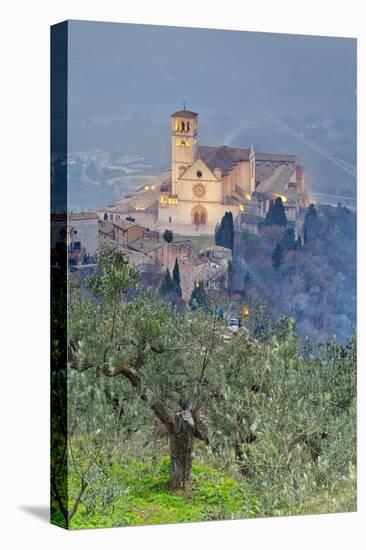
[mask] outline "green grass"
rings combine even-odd
[[[109,462],[102,458],[99,465],[101,477],[92,481],[83,501],[72,519],[70,529],[104,527],[131,526],[205,521],[213,520],[344,512],[356,510],[356,470],[352,467],[348,473],[331,484],[311,484],[303,487],[298,494],[298,498],[293,498],[293,489],[289,486],[266,489],[232,472],[232,477],[219,468],[201,462],[194,462],[192,469],[192,483],[186,491],[169,491],[169,457],[164,457],[154,464],[150,462],[145,463],[126,457],[120,457],[118,461],[114,459]],[[71,509],[81,483],[75,474],[69,480],[69,488],[70,496],[69,507]],[[63,525],[61,516],[57,517],[53,513],[54,523]],[[93,486],[98,490],[93,493]]]
[[[99,497],[95,502],[86,500],[79,508],[71,523],[71,528],[76,529],[83,528],[157,524],[191,522],[234,518],[239,515],[243,507],[244,497],[238,483],[219,470],[206,466],[194,464],[192,470],[192,483],[188,491],[170,492],[168,488],[169,474],[169,458],[163,458],[155,467],[132,460],[128,461],[122,465],[114,465],[109,473],[109,478],[120,487],[126,488],[122,494],[109,503]]]

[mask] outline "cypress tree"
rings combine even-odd
[[[285,227],[287,227],[287,223],[288,223],[286,215],[281,197],[277,197],[274,204],[273,209],[273,225],[277,225]]]
[[[304,225],[304,243],[308,242],[315,239],[318,232],[319,226],[319,220],[316,208],[313,203],[309,205],[308,210],[305,216]]]
[[[163,279],[162,284],[159,290],[159,293],[161,297],[165,297],[170,293],[175,290],[175,286],[172,279],[170,274],[169,269],[167,269]]]
[[[274,203],[271,200],[268,211],[265,218],[265,222],[264,222],[266,226],[272,226],[276,225],[286,227],[288,222],[286,215],[281,197],[277,197]]]
[[[207,305],[207,297],[205,289],[203,283],[203,281],[199,281],[195,286],[191,294],[191,296],[189,302],[189,306],[192,310],[196,310],[198,307]]]
[[[215,245],[220,246],[222,246],[221,233],[221,224],[217,224],[215,230]]]
[[[227,248],[229,248],[233,253],[234,239],[234,230],[233,215],[231,211],[230,211],[226,213],[227,215],[227,240],[228,244]]]
[[[224,246],[222,247],[228,248],[233,251],[234,237],[234,231],[233,216],[231,211],[225,213],[225,214],[222,218],[220,225],[217,226],[215,232],[215,244],[219,246]]]
[[[287,228],[281,242],[282,245],[285,250],[293,250],[296,248],[295,233],[294,228],[292,227],[288,227],[290,228]]]
[[[177,293],[180,298],[182,296],[182,292],[180,282],[180,276],[178,260],[177,257],[175,263],[173,270],[173,284],[175,292]]]
[[[163,238],[167,243],[169,243],[173,241],[173,232],[171,230],[167,229],[164,231]]]
[[[279,243],[278,242],[272,254],[272,261],[273,267],[277,270],[278,270],[282,262],[283,256],[283,248],[281,244]]]

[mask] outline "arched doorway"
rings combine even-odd
[[[201,205],[196,205],[192,210],[192,214],[191,212],[192,218],[192,223],[196,225],[203,225],[207,224],[207,212],[205,208]]]

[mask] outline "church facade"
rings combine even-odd
[[[305,209],[310,203],[304,180],[304,169],[298,162],[296,155],[256,152],[253,146],[246,148],[237,148],[226,146],[203,146],[198,143],[198,114],[184,109],[171,114],[171,166],[154,180],[138,189],[131,195],[125,197],[110,209],[98,212],[102,219],[115,220],[132,217],[137,223],[161,232],[169,228],[179,235],[212,234],[226,212],[232,212],[237,227],[257,231],[265,217],[270,205],[277,197],[281,197],[288,220],[296,227]]]
[[[182,110],[171,114],[171,144],[172,156],[170,181],[161,184],[158,206],[158,223],[159,229],[174,227],[181,233],[198,231],[212,234],[225,212],[231,211],[235,219],[244,213],[264,217],[271,201],[281,195],[289,221],[295,221],[299,208],[307,202],[304,183],[304,171],[297,163],[296,155],[256,154],[253,147],[246,149],[223,146],[219,147],[200,146],[198,142],[198,113],[186,110]]]

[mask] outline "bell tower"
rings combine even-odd
[[[198,113],[193,112],[186,110],[184,104],[184,109],[171,114],[172,124],[172,195],[177,195],[177,182],[182,170],[187,168],[193,164],[197,157],[198,143],[197,145],[198,122]]]

